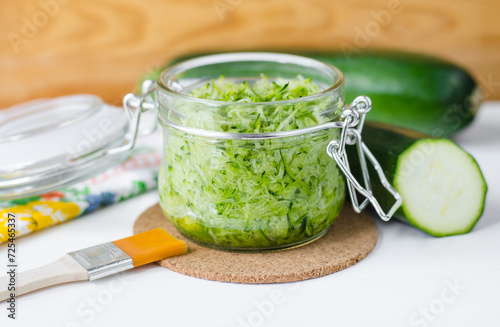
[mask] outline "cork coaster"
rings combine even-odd
[[[185,241],[189,250],[187,254],[162,260],[156,263],[166,268],[179,273],[204,279],[237,283],[282,283],[310,279],[334,273],[354,265],[367,256],[373,249],[377,240],[377,229],[372,217],[366,213],[356,214],[350,205],[345,205],[340,215],[323,237],[307,245],[293,249],[283,251],[262,253],[239,253],[220,251],[201,246],[190,241],[180,234],[176,229],[166,218],[158,203],[144,212],[136,221],[134,225],[134,234],[140,233],[155,228],[161,227],[176,237]]]

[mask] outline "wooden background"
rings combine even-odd
[[[500,99],[500,1],[493,0],[271,0],[0,0],[0,108],[35,98],[77,93],[94,93],[113,103],[119,104],[123,95],[133,89],[139,76],[177,55],[195,51],[213,51],[254,47],[280,49],[337,49],[341,46],[356,47],[361,50],[369,48],[393,48],[434,54],[447,58],[468,68],[482,85],[483,94],[489,99]],[[377,19],[374,13],[383,10],[390,15],[383,20]],[[360,32],[368,36],[361,40]]]

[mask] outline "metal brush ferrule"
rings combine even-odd
[[[135,267],[134,266],[132,258],[111,242],[105,243],[99,245],[76,251],[67,254],[88,271],[90,281],[127,270]]]

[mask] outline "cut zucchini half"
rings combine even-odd
[[[395,213],[394,217],[404,221],[434,236],[440,237],[468,233],[478,220],[483,212],[487,187],[485,180],[478,165],[472,156],[448,139],[436,138],[410,130],[382,124],[366,123],[362,132],[363,140],[381,165],[388,180],[401,195],[403,202],[402,207]],[[385,210],[389,209],[394,202],[394,198],[375,177],[371,179],[373,193]],[[355,146],[347,146],[346,149],[353,174],[359,181],[363,180]],[[370,166],[370,176],[376,176],[375,170]]]
[[[444,139],[423,139],[416,142],[399,156],[397,163],[394,181],[394,185],[403,198],[402,208],[406,217],[411,224],[435,236],[446,236],[466,233],[470,231],[482,214],[484,207],[484,201],[487,188],[479,167],[474,158],[451,141]]]

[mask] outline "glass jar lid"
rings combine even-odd
[[[121,148],[129,142],[129,114],[121,108],[106,104],[98,97],[91,95],[73,95],[50,99],[37,100],[0,111],[0,183],[0,199],[8,199],[19,198],[51,191],[91,177],[122,161],[130,151],[109,151],[114,149]]]

